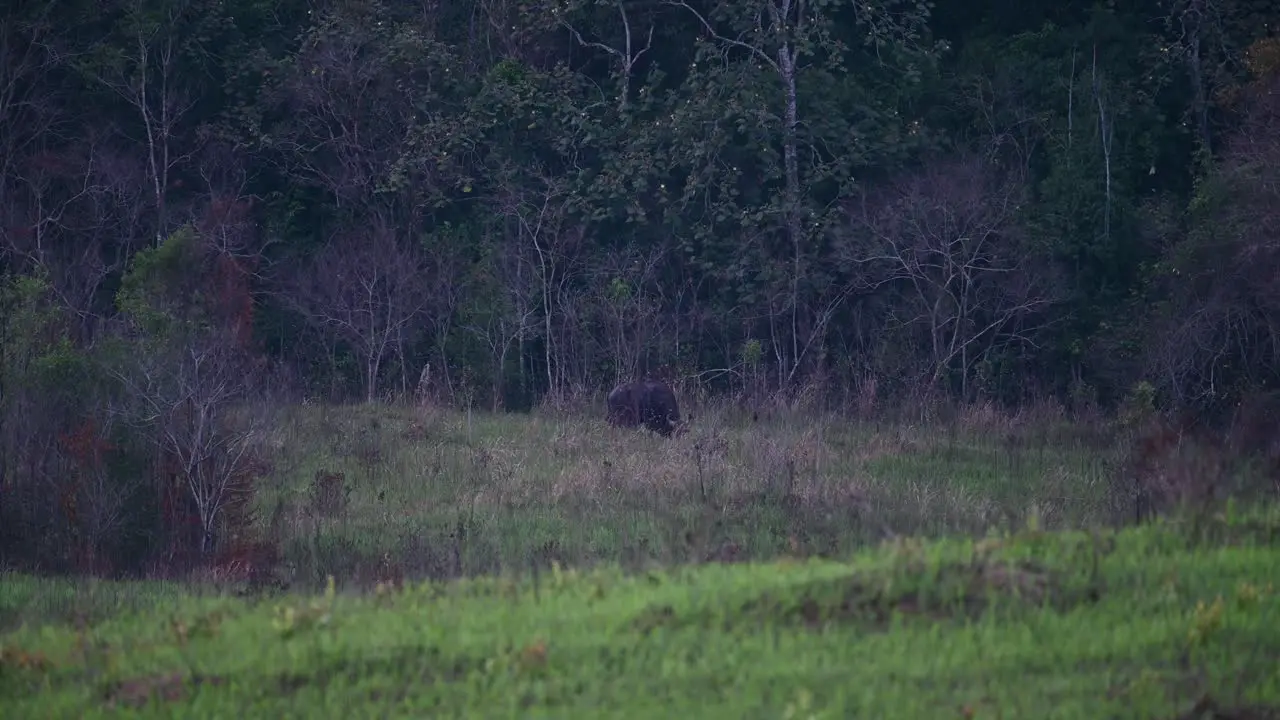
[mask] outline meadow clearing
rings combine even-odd
[[[555,561],[575,568],[606,562],[633,568],[721,558],[766,559],[780,554],[838,556],[897,535],[940,536],[1022,527],[1032,516],[1041,528],[1091,528],[1129,517],[1131,504],[1114,482],[1114,434],[1087,429],[1047,413],[1040,417],[1012,416],[978,408],[948,421],[876,423],[781,410],[756,419],[729,403],[698,404],[688,433],[667,440],[647,432],[608,427],[595,410],[525,415],[368,406],[296,408],[272,440],[280,458],[257,500],[264,519],[272,514],[291,578],[318,589],[329,575],[370,586],[387,573],[418,578],[520,572]]]
[[[689,432],[672,440],[615,428],[584,414],[493,415],[424,408],[294,407],[271,439],[278,458],[258,497],[261,521],[282,549],[274,586],[254,589],[232,570],[199,574],[187,582],[114,582],[5,576],[0,593],[0,707],[5,717],[183,716],[612,717],[1018,717],[1280,718],[1280,602],[1273,584],[1280,565],[1280,508],[1272,504],[1235,502],[1134,527],[1116,428],[1087,428],[1048,412],[1010,416],[982,408],[930,423],[876,423],[776,411],[753,417],[730,406],[701,405]]]

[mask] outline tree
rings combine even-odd
[[[538,286],[529,248],[511,240],[507,233],[501,230],[486,232],[481,256],[472,268],[470,285],[474,291],[461,314],[461,328],[484,344],[490,365],[490,408],[495,411],[502,408],[510,355],[515,348],[523,380],[525,344],[538,324]]]
[[[420,26],[399,22],[388,8],[378,3],[367,5],[340,5],[325,11],[306,29],[299,52],[282,63],[267,95],[269,112],[266,128],[253,139],[279,163],[289,183],[320,187],[346,220],[379,214],[402,226],[412,226],[466,182],[449,151],[464,146],[469,135],[446,109],[457,87],[469,85],[458,58]]]
[[[638,377],[671,319],[664,311],[662,299],[658,292],[659,276],[665,253],[663,248],[655,248],[646,253],[640,249],[632,247],[621,253],[611,253],[597,262],[593,268],[591,287],[593,291],[592,306],[601,319],[599,326],[605,328],[607,356],[614,370],[613,384]]]
[[[1275,229],[1280,226],[1280,90],[1280,42],[1269,40],[1255,43],[1248,58],[1253,79],[1247,87],[1244,119],[1236,133],[1226,139],[1216,167],[1204,182],[1192,206],[1192,225],[1186,237],[1171,245],[1160,275],[1169,297],[1148,340],[1147,372],[1166,396],[1179,406],[1205,412],[1230,406],[1247,393],[1280,384],[1276,369],[1280,345],[1280,240]]]
[[[53,25],[48,16],[50,5],[37,10],[21,4],[0,14],[0,213],[5,219],[0,222],[0,248],[8,249],[20,243],[30,232],[30,224],[21,222],[27,213],[14,181],[21,177],[21,169],[36,149],[50,143],[61,115],[50,86],[57,64],[47,48]]]
[[[228,508],[243,507],[251,496],[253,477],[273,418],[263,394],[267,386],[252,363],[238,347],[235,338],[221,333],[198,334],[162,349],[149,347],[117,371],[126,391],[116,411],[137,426],[153,430],[160,466],[172,473],[160,481],[176,483],[194,507],[199,521],[198,549],[203,556],[212,553],[223,538],[223,519]]]
[[[827,302],[810,296],[824,292],[807,281],[822,272],[822,238],[832,218],[819,198],[846,190],[853,169],[870,150],[849,141],[860,133],[825,118],[809,120],[802,116],[805,105],[816,110],[823,105],[818,91],[802,96],[806,80],[817,82],[841,75],[842,92],[858,82],[846,74],[850,60],[893,65],[890,71],[903,85],[917,82],[923,64],[930,63],[931,50],[919,47],[928,12],[924,3],[907,2],[879,5],[806,2],[802,0],[755,0],[748,2],[691,3],[684,0],[663,0],[695,18],[705,38],[687,82],[706,82],[698,65],[737,67],[736,71],[707,70],[711,75],[741,73],[740,77],[719,77],[719,84],[734,89],[707,94],[719,107],[709,108],[712,117],[723,117],[738,126],[721,128],[722,149],[733,135],[747,135],[747,148],[734,153],[698,148],[695,157],[706,158],[719,183],[707,183],[697,168],[685,182],[685,202],[719,184],[713,222],[741,232],[737,244],[751,249],[712,260],[725,270],[736,262],[758,269],[734,268],[756,276],[735,286],[754,294],[752,304],[765,306],[762,313],[775,349],[780,383],[796,377],[812,340],[822,335]],[[748,166],[762,178],[752,189],[761,196],[755,207],[741,207],[739,197]],[[776,219],[786,250],[782,252],[760,226],[766,218]],[[780,177],[780,201],[773,198],[773,178]],[[840,30],[840,21],[852,21],[856,34]],[[850,43],[872,52],[865,58],[854,53]],[[781,172],[774,170],[776,146],[781,150]],[[822,309],[817,316],[807,316],[806,305]],[[730,231],[725,227],[706,233],[723,234]],[[695,138],[700,131],[691,127],[687,129]]]
[[[160,497],[177,497],[194,508],[200,534],[189,542],[204,556],[215,551],[226,530],[238,531],[237,522],[228,526],[227,511],[245,506],[251,495],[265,432],[271,423],[269,387],[260,374],[261,366],[243,341],[240,314],[224,302],[228,286],[219,279],[220,249],[188,225],[156,247],[137,253],[116,297],[119,310],[109,369],[122,387],[114,401],[114,413],[151,438]],[[168,522],[177,522],[183,514],[175,509]],[[181,526],[169,528],[182,540]]]
[[[529,253],[529,268],[537,285],[541,313],[544,367],[546,374],[548,393],[557,394],[563,391],[567,361],[566,350],[558,346],[566,340],[564,333],[557,330],[565,327],[559,317],[568,299],[568,289],[578,272],[577,254],[584,240],[584,229],[579,225],[573,224],[568,212],[569,197],[564,182],[541,173],[535,173],[533,177],[510,177],[507,184],[499,188],[498,201],[501,215],[508,223],[509,239]]]
[[[375,219],[365,231],[350,229],[339,233],[309,262],[283,279],[282,296],[308,323],[333,337],[349,344],[361,361],[364,398],[371,403],[378,398],[384,362],[393,355],[403,358],[405,344],[429,301],[428,283],[431,279],[421,252],[401,241],[385,220]]]
[[[616,8],[621,29],[621,38],[616,46],[597,40],[587,40],[567,16],[586,7],[603,6],[610,4],[596,0],[590,3],[580,0],[571,0],[567,5],[554,11],[562,25],[569,30],[580,45],[601,50],[611,56],[618,66],[614,72],[619,86],[617,111],[620,117],[628,116],[631,100],[633,79],[642,57],[652,49],[655,23],[654,19],[650,18],[644,46],[639,48],[639,33],[633,31],[631,15],[627,11],[628,2],[621,0],[613,0],[612,5]]]
[[[180,0],[176,2],[142,0],[108,8],[111,32],[73,62],[83,77],[105,88],[135,116],[115,129],[145,157],[148,187],[152,195],[152,225],[155,245],[161,244],[171,229],[171,193],[178,175],[199,148],[197,106],[205,92],[205,80],[214,70],[209,47],[219,41],[226,25],[222,3],[205,0]],[[131,129],[138,128],[139,134],[133,137]]]
[[[953,370],[959,378],[961,396],[968,396],[975,366],[996,351],[1015,344],[1034,346],[1037,323],[1058,298],[1043,258],[1025,236],[1016,219],[1026,191],[1018,176],[1001,178],[974,156],[935,161],[920,172],[908,174],[878,192],[865,192],[859,205],[851,209],[850,219],[863,238],[846,247],[849,261],[873,266],[867,287],[891,284],[896,293],[888,309],[892,327],[909,333],[922,332],[929,369],[925,378],[934,386]]]

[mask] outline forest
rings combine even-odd
[[[603,424],[603,392],[627,378],[663,377],[692,397],[786,398],[820,411],[872,415],[929,406],[1018,408],[1048,401],[1099,418],[1139,407],[1204,428],[1252,428],[1248,452],[1271,452],[1280,328],[1280,9],[1265,0],[943,0],[13,0],[0,13],[0,553],[12,565],[97,571],[139,564],[161,533],[199,555],[228,544],[253,479],[269,472],[265,433],[291,407],[369,403],[512,413],[564,407]]]

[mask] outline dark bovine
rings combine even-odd
[[[665,436],[669,436],[680,427],[680,413],[674,392],[670,386],[662,382],[651,380],[642,380],[620,384],[609,393],[607,400],[609,422],[614,426],[627,427],[643,426]]]

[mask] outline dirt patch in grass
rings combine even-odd
[[[776,591],[767,591],[734,606],[699,610],[682,615],[670,604],[648,607],[635,618],[633,627],[646,634],[657,627],[704,626],[758,626],[762,623],[799,625],[816,630],[829,623],[854,624],[877,630],[886,630],[894,617],[935,621],[977,617],[997,606],[1014,610],[1050,607],[1062,612],[1082,604],[1097,602],[1102,592],[1094,585],[1073,587],[1063,582],[1056,572],[1029,561],[984,561],[969,563],[948,563],[918,574],[866,572],[836,579],[816,581]]]
[[[1228,705],[1220,703],[1210,696],[1204,695],[1189,710],[1176,716],[1171,720],[1280,720],[1280,707],[1255,705]]]
[[[105,694],[106,705],[113,709],[124,707],[136,709],[144,707],[150,702],[167,703],[176,703],[186,700],[191,692],[203,685],[216,686],[226,683],[224,679],[216,676],[188,676],[180,672],[161,675],[152,675],[134,678],[114,683],[108,688]]]
[[[404,648],[384,656],[333,658],[303,672],[290,672],[263,679],[265,690],[287,696],[295,694],[308,686],[325,686],[336,680],[354,685],[367,678],[405,678],[407,687],[410,682],[416,685],[457,682],[484,666],[484,659],[464,656],[448,657],[435,647]],[[385,689],[375,690],[385,699],[390,696]]]
[[[483,666],[484,658],[446,657],[438,648],[408,648],[385,656],[333,658],[299,671],[238,678],[234,684],[244,687],[253,686],[249,694],[260,696],[291,697],[309,687],[324,687],[336,682],[354,685],[370,678],[401,678],[402,682],[391,683],[406,689],[432,683],[448,683],[460,680]],[[187,702],[199,688],[227,685],[230,679],[220,676],[196,675],[175,672],[142,676],[112,683],[103,691],[103,700],[109,709],[140,709],[151,703],[171,704]],[[369,688],[370,698],[379,701],[397,700],[388,688]]]

